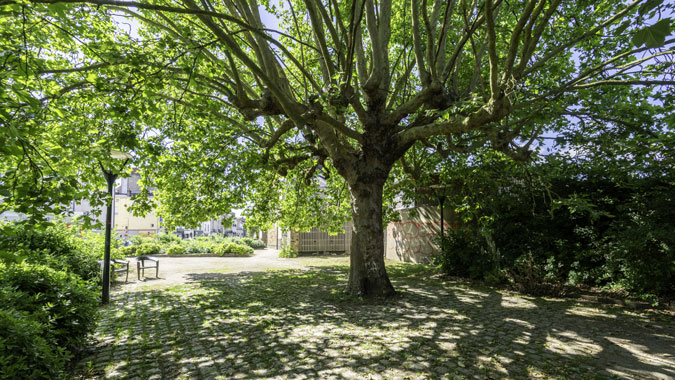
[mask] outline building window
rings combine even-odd
[[[154,227],[154,224],[151,224],[151,227]]]

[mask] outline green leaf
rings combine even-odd
[[[621,34],[630,26],[631,22],[632,21],[626,20],[628,21],[625,21],[621,24],[619,26],[615,31],[615,35],[619,35]]]
[[[649,0],[641,5],[639,9],[639,14],[644,16],[646,14],[650,11],[663,3],[663,0]]]
[[[65,11],[67,10],[67,5],[62,3],[51,3],[53,4],[49,4],[48,7],[51,11],[55,12],[60,15],[65,15]]]
[[[634,46],[638,47],[645,45],[649,48],[655,48],[662,47],[665,43],[665,38],[671,33],[670,24],[670,19],[664,19],[653,25],[645,28],[635,33],[632,39]]]

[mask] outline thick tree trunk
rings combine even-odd
[[[382,213],[382,196],[384,180],[374,179],[367,183],[360,182],[350,186],[350,190],[352,201],[353,228],[352,233],[349,282],[346,291],[349,294],[361,296],[374,296],[385,297],[394,295],[395,291],[386,272],[384,262],[384,237]]]

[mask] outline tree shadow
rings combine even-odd
[[[343,265],[306,271],[288,270],[274,272],[216,273],[195,273],[187,275],[191,284],[173,287],[160,291],[142,291],[117,294],[99,328],[96,352],[81,362],[79,377],[195,378],[204,379],[231,378],[465,378],[524,378],[535,377],[584,378],[622,377],[653,378],[675,376],[673,320],[658,322],[617,309],[602,309],[594,304],[524,296],[434,279],[420,266],[395,267],[389,272],[400,294],[392,299],[362,299],[342,294],[347,277]]]

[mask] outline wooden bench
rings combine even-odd
[[[144,270],[149,269],[156,268],[156,277],[158,278],[159,259],[149,256],[140,256],[136,258],[137,262],[137,268],[138,280],[140,280],[142,270],[144,277]],[[150,263],[146,263],[147,260]]]
[[[111,272],[116,274],[119,273],[126,273],[125,282],[128,282],[129,268],[129,261],[117,259],[114,259],[110,261]],[[104,262],[103,260],[98,260],[98,261],[103,271]],[[112,282],[112,275],[111,280]]]

